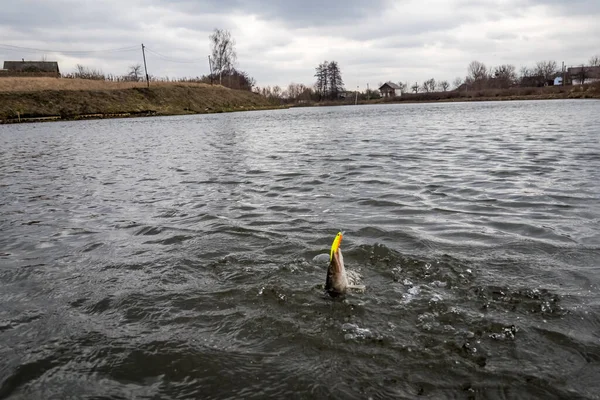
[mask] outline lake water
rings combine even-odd
[[[386,399],[393,398],[541,398],[600,399],[600,101],[577,100],[328,107],[213,115],[49,123],[0,126],[0,398],[161,398],[239,399],[290,398]],[[339,229],[346,233],[342,245],[347,268],[360,273],[367,292],[350,294],[342,301],[323,296],[326,268],[321,260]]]

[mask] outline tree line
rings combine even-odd
[[[231,89],[251,91],[256,85],[256,80],[243,71],[240,71],[234,68],[230,68],[227,70],[223,71],[218,74],[197,76],[195,77],[172,77],[166,76],[162,77],[149,74],[148,78],[150,82],[171,82],[212,84],[222,80],[222,85]],[[128,68],[127,72],[121,75],[113,74],[106,74],[100,70],[77,64],[74,72],[60,75],[62,78],[71,79],[77,79],[98,80],[110,82],[140,82],[146,79],[141,69],[143,67],[139,64],[132,65]]]
[[[451,86],[447,80],[438,81],[432,78],[421,83],[416,82],[411,85],[407,83],[397,82],[403,92],[426,93],[438,91],[443,92],[450,88],[457,89],[463,87],[467,90],[498,89],[504,89],[516,86],[528,87],[532,86],[537,87],[546,85],[564,72],[555,61],[551,60],[538,61],[534,66],[522,66],[518,72],[515,66],[511,64],[505,64],[493,67],[489,67],[479,61],[473,61],[468,65],[467,74],[464,78],[458,77],[454,79]],[[600,54],[590,58],[587,66],[583,64],[575,69],[575,73],[571,76],[564,76],[570,81],[574,79],[579,83],[583,84],[590,78],[586,67],[595,67],[600,66]]]
[[[337,61],[324,61],[315,68],[315,74],[316,82],[311,86],[307,86],[303,84],[290,83],[287,88],[281,88],[279,85],[262,87],[256,87],[254,91],[259,94],[275,102],[306,102],[311,101],[334,100],[338,99],[346,95],[341,69]]]
[[[522,67],[518,73],[515,66],[510,63],[488,68],[483,62],[473,61],[467,66],[467,74],[464,78],[458,77],[451,83],[446,80],[437,81],[434,77],[419,83],[397,82],[399,89],[402,93],[420,93],[443,92],[464,87],[468,90],[495,89],[503,89],[518,86],[542,86],[547,82],[553,79],[559,71],[558,64],[553,60],[537,62],[533,67]],[[359,93],[355,92],[349,93],[344,91],[343,82],[339,65],[336,61],[329,62],[324,61],[315,68],[316,83],[312,86],[307,86],[302,84],[292,83],[286,88],[277,86],[256,87],[255,92],[264,96],[275,102],[289,103],[340,99],[349,96],[360,100],[377,99],[381,97],[378,90],[369,89]],[[579,68],[577,79],[582,83],[586,83],[585,68]],[[600,66],[600,56],[594,56],[589,61],[589,66]],[[384,84],[380,82],[379,87]]]
[[[543,86],[553,81],[556,77],[561,76],[569,80],[576,80],[583,85],[589,78],[586,67],[596,67],[600,66],[600,56],[594,56],[589,59],[587,66],[583,64],[577,68],[575,74],[571,76],[566,75],[566,69],[563,71],[554,60],[547,60],[539,61],[533,66],[522,66],[517,74],[516,67],[511,64],[507,64],[489,68],[483,63],[478,61],[473,61],[469,64],[466,77],[464,79],[456,78],[455,84],[460,82],[459,86],[463,84],[474,89],[499,89],[515,86]]]
[[[315,90],[320,98],[333,99],[337,99],[340,93],[344,91],[344,85],[339,65],[336,61],[325,61],[317,65],[315,75],[316,79]]]

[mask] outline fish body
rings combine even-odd
[[[348,279],[344,263],[342,252],[340,247],[343,236],[343,232],[339,232],[336,236],[333,242],[330,254],[330,260],[327,272],[325,288],[326,292],[332,297],[337,297],[345,294],[349,286]]]
[[[339,231],[334,240],[331,248],[325,286],[325,291],[332,297],[344,296],[349,289],[356,290],[363,292],[367,289],[365,286],[360,284],[361,279],[361,275],[355,271],[347,271],[345,268],[344,261],[341,249],[341,244],[343,237],[343,233]]]
[[[345,269],[341,250],[337,251],[329,265],[327,273],[325,289],[331,297],[337,297],[345,294],[348,288],[348,281],[347,274]]]

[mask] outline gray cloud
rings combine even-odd
[[[292,1],[268,0],[232,0],[206,1],[177,0],[168,2],[169,6],[186,12],[197,13],[230,13],[253,14],[265,19],[282,21],[286,24],[293,27],[317,27],[325,25],[338,25],[359,19],[364,19],[370,15],[378,14],[384,11],[387,0],[373,0],[366,2],[362,0],[332,1],[314,0]],[[160,1],[155,1],[154,4],[165,4]]]
[[[534,5],[549,6],[555,13],[557,15],[569,16],[574,15],[597,15],[600,11],[600,3],[596,0],[525,0],[524,3],[531,6]]]
[[[575,65],[600,52],[597,39],[600,34],[600,2],[596,0],[509,0],[502,2],[491,0],[460,0],[438,1],[419,0],[331,1],[223,0],[130,0],[126,2],[115,0],[88,2],[77,0],[20,0],[3,5],[0,17],[0,43],[49,50],[99,50],[146,44],[150,49],[168,57],[148,53],[150,73],[161,76],[198,76],[208,72],[206,57],[209,51],[208,36],[214,27],[229,29],[237,41],[239,67],[254,76],[260,85],[287,85],[290,81],[312,84],[315,65],[326,59],[339,61],[348,87],[374,85],[380,81],[420,81],[433,77],[439,80],[463,76],[470,61],[476,59],[491,65],[506,63],[529,66],[541,59],[553,59]],[[129,65],[141,62],[141,53],[137,48],[129,52],[75,54],[23,51],[0,47],[0,59],[38,58],[46,55],[59,61],[66,72],[79,63],[103,69],[107,73],[123,74]]]

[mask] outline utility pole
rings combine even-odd
[[[147,70],[146,60],[145,55],[145,47],[143,43],[141,45],[142,49],[144,64],[146,78],[147,84],[148,89],[149,87],[149,78]]]
[[[565,69],[564,60],[562,63],[562,86],[565,86]]]
[[[355,105],[357,105],[357,101],[358,97],[359,86],[357,86],[357,89],[355,99]]]
[[[211,85],[213,85],[213,75],[212,66],[211,57],[212,56],[208,55],[209,64],[210,76]]]
[[[367,83],[367,100],[370,100],[370,94],[369,83]]]

